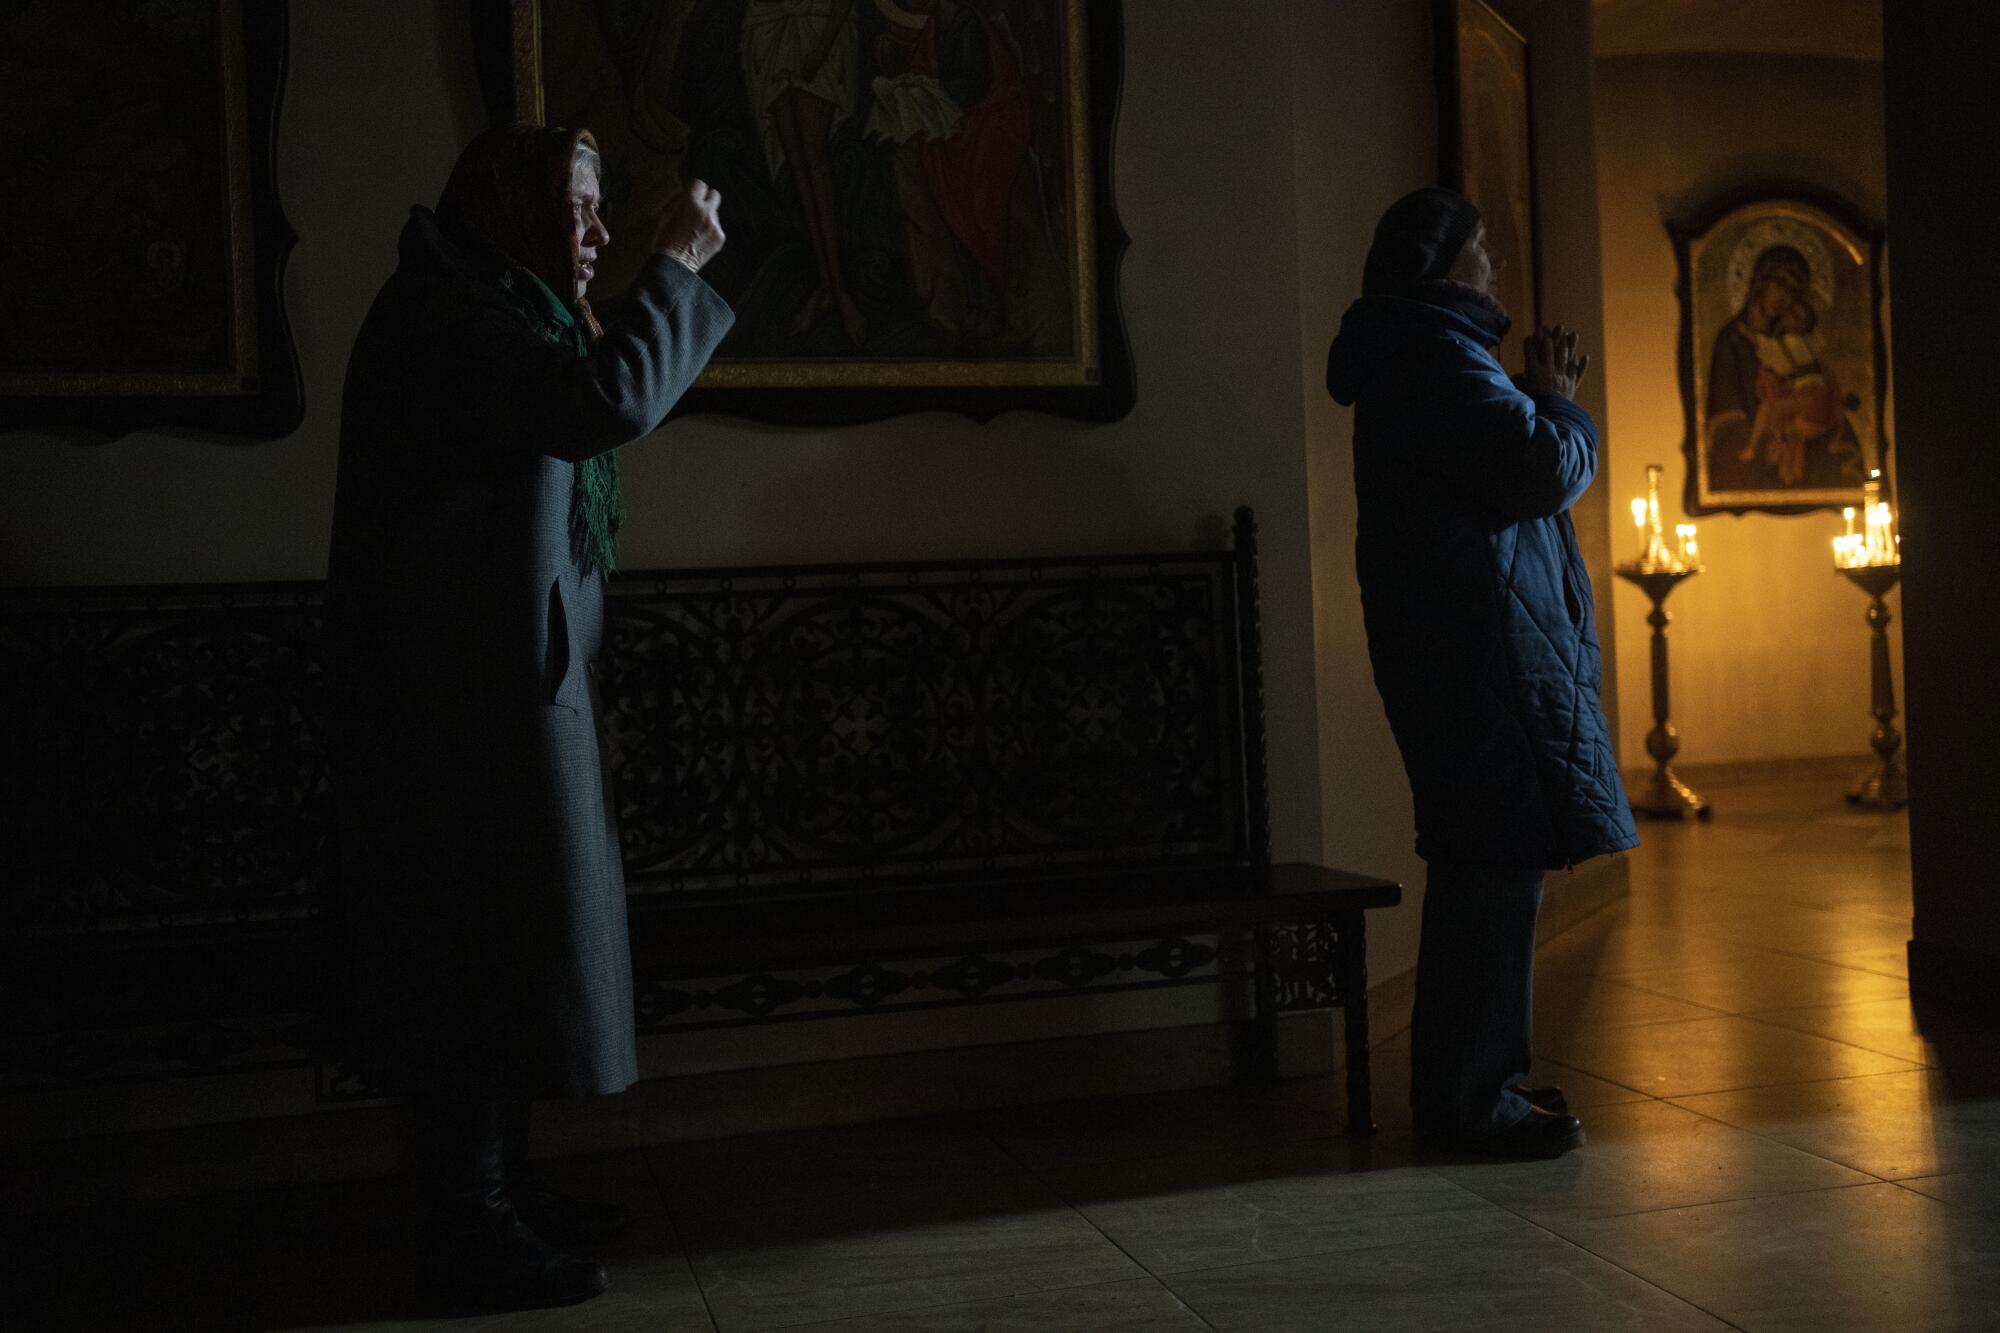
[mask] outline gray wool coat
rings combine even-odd
[[[350,965],[349,1051],[360,1072],[383,1090],[466,1099],[512,1100],[619,1091],[636,1080],[632,982],[617,827],[600,756],[588,669],[599,647],[603,615],[602,576],[585,574],[568,527],[576,461],[636,440],[658,426],[732,324],[730,308],[698,277],[670,259],[650,259],[589,357],[547,342],[524,273],[443,231],[429,210],[417,208],[400,239],[400,264],[369,310],[350,359],[345,389],[328,585],[328,696],[343,921]]]

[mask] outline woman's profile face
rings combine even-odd
[[[1493,280],[1498,268],[1491,251],[1487,247],[1486,229],[1482,220],[1476,227],[1447,275],[1450,279],[1471,287],[1485,294],[1491,294]]]
[[[599,249],[609,244],[610,235],[599,214],[602,203],[601,189],[596,170],[581,166],[573,174],[567,202],[573,251],[577,257],[574,295],[581,299],[594,272],[594,265]]]

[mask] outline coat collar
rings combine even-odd
[[[518,303],[551,341],[571,342],[579,322],[576,312],[531,271],[509,260],[494,247],[440,220],[432,210],[419,204],[414,207],[399,240],[399,271],[414,276],[441,276],[464,285],[497,289]]]

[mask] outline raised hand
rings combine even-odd
[[[720,192],[698,179],[693,179],[683,192],[669,201],[656,222],[653,239],[653,252],[675,259],[696,272],[722,249],[726,239],[719,220]]]

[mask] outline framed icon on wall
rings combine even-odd
[[[983,419],[1016,407],[1108,421],[1131,410],[1135,385],[1117,294],[1118,263],[1127,244],[1111,194],[1112,133],[1123,66],[1120,6],[1100,0],[1051,0],[1001,6],[954,1],[646,0],[612,6],[588,0],[513,0],[473,11],[483,81],[493,119],[590,129],[603,151],[606,223],[613,237],[596,282],[611,300],[647,257],[637,238],[690,177],[719,189],[728,244],[702,273],[736,311],[736,324],[678,410],[721,411],[804,424],[867,420],[915,410],[950,409]]]
[[[178,425],[268,438],[289,434],[303,417],[302,381],[283,302],[282,270],[294,239],[276,196],[273,139],[287,56],[285,0],[183,0],[173,4],[34,4],[8,7],[0,19],[0,86],[8,89],[8,114],[0,119],[0,305],[0,419],[11,425],[80,425],[118,435],[140,427]]]
[[[1793,513],[1860,505],[1870,471],[1893,476],[1885,418],[1888,374],[1883,319],[1883,234],[1841,201],[1788,194],[1729,200],[1685,224],[1669,224],[1677,260],[1682,317],[1679,355],[1689,476],[1684,506],[1689,514],[1764,512]]]

